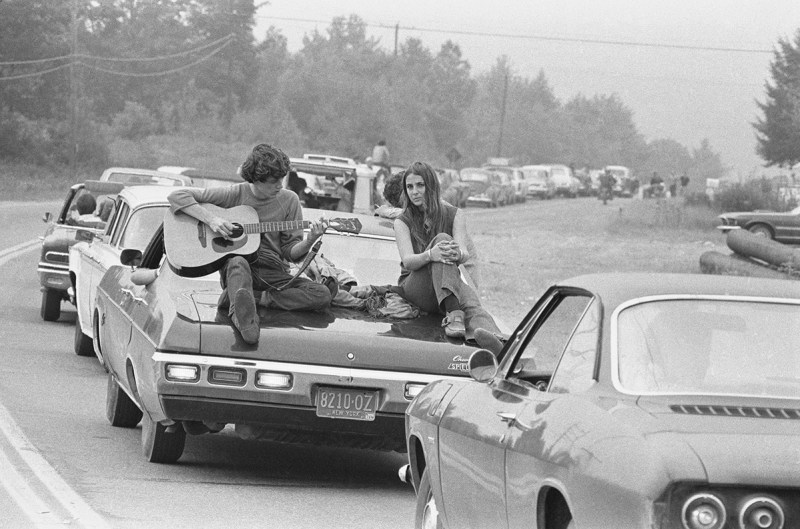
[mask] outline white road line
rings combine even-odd
[[[41,245],[41,241],[38,239],[33,239],[2,250],[0,250],[0,265],[4,264],[8,261],[14,258],[22,255],[37,248]]]
[[[90,529],[109,529],[107,522],[85,502],[64,480],[29,441],[6,408],[0,403],[0,431],[19,456],[63,508],[70,514],[77,525]],[[0,452],[0,483],[25,514],[39,528],[58,526],[63,527],[65,521],[59,521],[47,505],[28,484],[25,479],[15,468],[6,455]],[[40,239],[34,239],[0,251],[0,265],[37,248],[40,244]]]
[[[10,496],[36,528],[43,528],[63,526],[64,522],[57,517],[28,484],[25,478],[19,474],[9,459],[0,450],[0,482]]]
[[[99,529],[110,528],[103,518],[96,512],[72,489],[29,441],[5,407],[0,403],[0,430],[21,458],[61,505],[68,511],[78,525],[86,528]]]

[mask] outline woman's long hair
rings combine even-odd
[[[435,171],[428,163],[417,161],[410,165],[406,170],[403,176],[403,192],[402,197],[404,210],[400,217],[410,228],[413,249],[417,253],[421,252],[435,235],[444,230],[445,218],[440,195],[440,186]],[[414,205],[409,198],[406,183],[408,176],[413,174],[422,177],[425,188],[424,200],[425,204],[424,210]]]

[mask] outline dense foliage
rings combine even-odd
[[[543,70],[533,80],[515,73],[507,58],[501,56],[488,72],[475,75],[457,43],[448,41],[435,52],[413,37],[389,51],[367,35],[366,24],[356,16],[335,18],[326,30],[307,34],[298,53],[289,52],[286,38],[274,26],[257,38],[253,35],[255,6],[253,0],[47,0],[4,0],[0,6],[0,157],[62,164],[75,155],[79,164],[109,164],[109,146],[122,144],[141,149],[142,139],[159,135],[198,135],[218,143],[269,141],[294,154],[313,150],[364,158],[378,139],[387,139],[395,163],[426,159],[438,165],[448,164],[445,154],[455,149],[461,154],[460,166],[481,164],[490,156],[510,157],[521,163],[567,163],[577,168],[627,164],[645,180],[651,172],[689,174],[694,183],[721,176],[725,169],[707,141],[693,151],[670,139],[648,141],[637,131],[632,112],[617,95],[576,95],[564,103],[556,97]],[[56,57],[61,59],[42,62],[24,62]]]
[[[772,81],[765,84],[766,100],[758,103],[763,115],[754,125],[757,132],[758,145],[757,150],[759,154],[769,165],[790,166],[800,162],[800,31],[798,31],[793,41],[786,39],[779,40],[770,67]]]

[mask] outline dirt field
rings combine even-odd
[[[605,206],[594,197],[537,201],[494,209],[467,208],[467,222],[478,252],[481,277],[480,293],[485,306],[513,328],[527,312],[538,297],[552,282],[585,273],[634,271],[699,273],[699,256],[710,249],[728,253],[723,235],[715,230],[711,221],[705,228],[679,229],[664,227],[647,228],[636,223],[641,219],[643,224],[658,216],[660,211],[657,201],[636,201],[632,199],[617,199]]]

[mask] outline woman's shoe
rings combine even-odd
[[[448,312],[442,322],[442,325],[445,329],[445,333],[448,337],[456,339],[465,339],[466,331],[464,320],[464,312],[461,310],[456,310]]]

